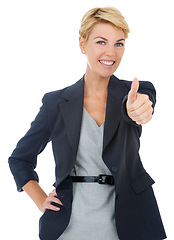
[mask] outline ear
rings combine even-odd
[[[79,38],[79,46],[81,50],[82,54],[85,54],[85,42],[83,37],[81,35]]]

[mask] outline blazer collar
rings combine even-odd
[[[84,78],[85,74],[81,79],[74,84],[66,88],[63,92],[60,97],[70,101],[78,98],[83,98],[84,96]]]
[[[80,80],[73,85],[65,89],[61,96],[61,97],[65,99],[66,101],[59,103],[61,112],[63,117],[69,141],[73,151],[76,157],[79,142],[83,110],[84,94],[84,75]],[[112,75],[109,82],[108,87],[108,92],[105,123],[104,129],[103,150],[104,151],[114,135],[119,125],[121,117],[121,106],[122,98],[124,97],[122,93],[123,89],[119,79]]]

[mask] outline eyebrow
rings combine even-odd
[[[94,39],[100,38],[106,41],[107,41],[109,40],[103,37],[99,36]],[[125,39],[123,38],[118,40],[115,42],[125,41]]]

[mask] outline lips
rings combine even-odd
[[[115,61],[111,60],[99,60],[100,63],[106,65],[106,66],[110,66],[114,65]]]

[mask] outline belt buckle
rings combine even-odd
[[[98,177],[98,183],[101,184],[106,184],[106,177],[108,176],[100,174]]]

